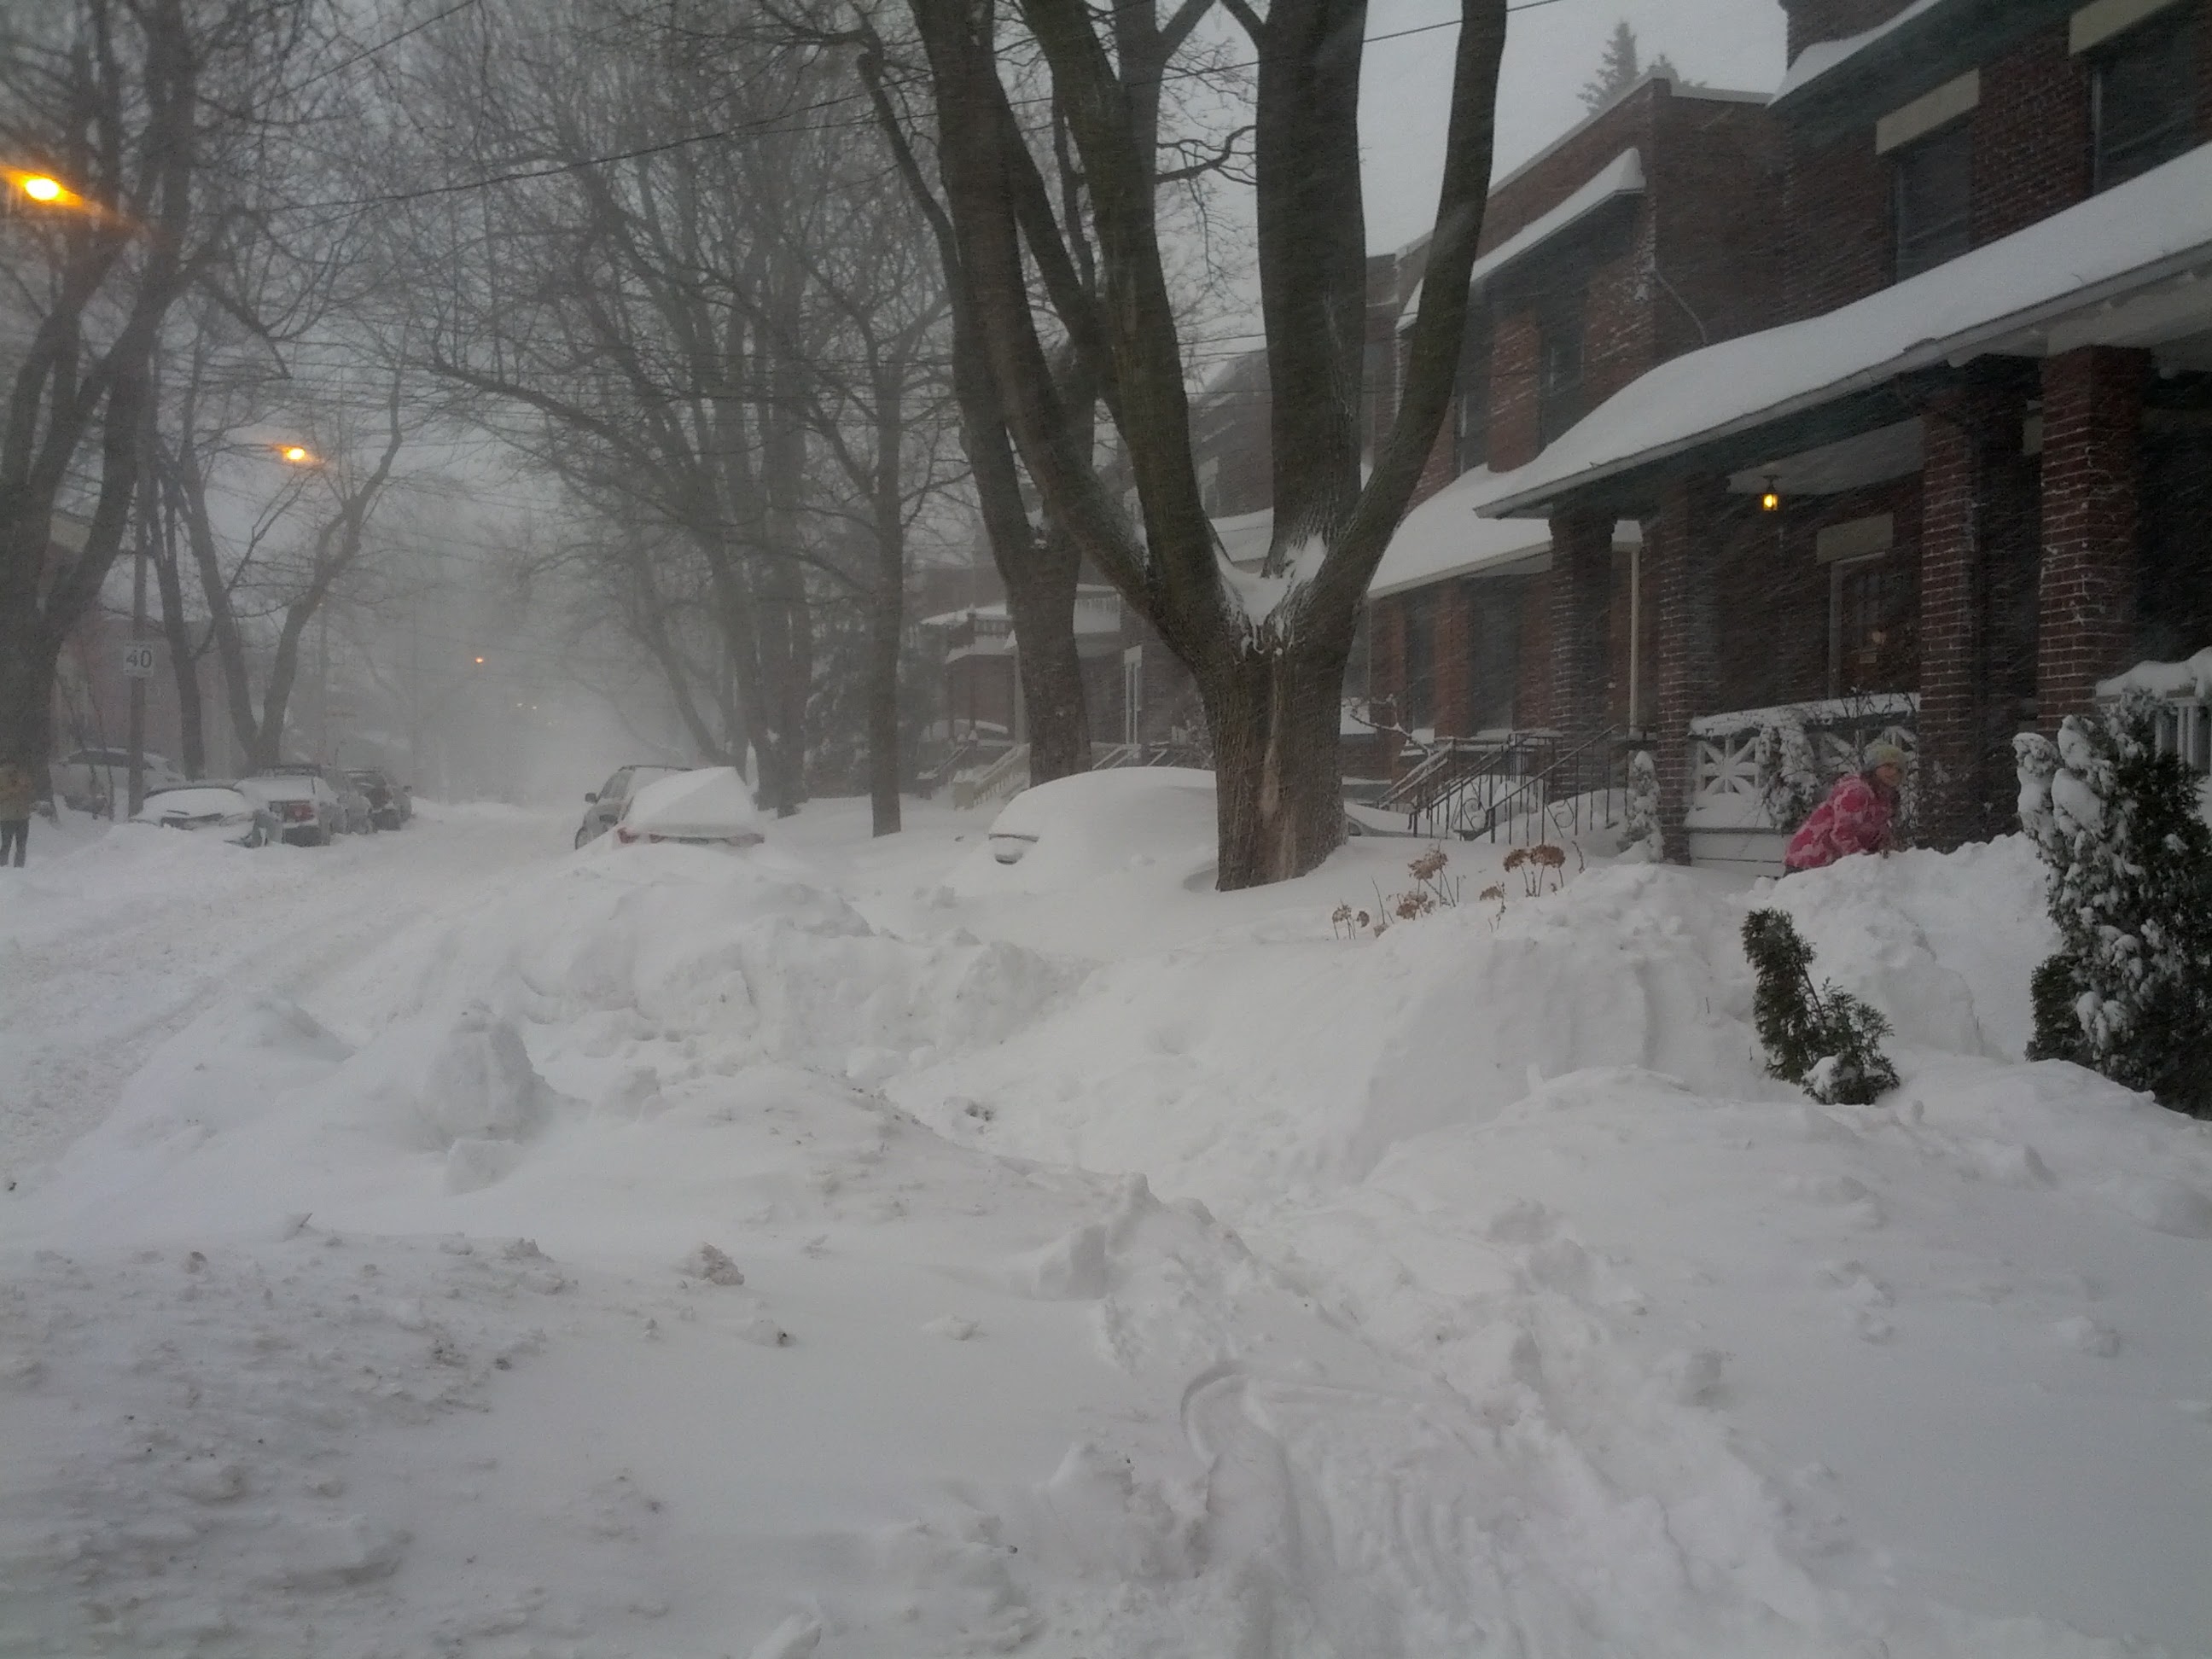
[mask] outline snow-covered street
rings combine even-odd
[[[1479,902],[1506,849],[1452,846],[1463,905],[1347,939],[1330,913],[1403,888],[1413,842],[1360,839],[1299,883],[1213,894],[1210,810],[1186,775],[1132,773],[1003,864],[978,813],[913,805],[907,835],[871,842],[864,803],[818,802],[753,850],[568,845],[567,817],[434,808],[405,834],[264,854],[128,828],[46,859],[0,893],[9,1191],[0,1220],[0,1653],[248,1655],[1170,1656],[2065,1656],[2212,1652],[2212,1133],[2069,1066],[2022,1066],[2028,972],[2049,943],[2033,856],[2020,842],[1848,864],[1779,889],[1831,975],[1889,1014],[1904,1086],[1875,1107],[1819,1107],[1761,1074],[1737,929],[1753,892],[1739,879],[1594,856],[1556,891]]]

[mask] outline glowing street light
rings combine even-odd
[[[485,656],[478,655],[474,658],[474,661],[477,665],[483,665],[486,661]]]
[[[0,167],[0,178],[4,178],[12,193],[17,193],[40,207],[77,210],[97,214],[97,210],[80,195],[68,188],[60,179],[46,173]]]
[[[43,175],[29,175],[21,179],[21,187],[25,194],[37,201],[47,204],[58,203],[67,193],[58,181]]]
[[[295,444],[283,447],[278,450],[282,459],[290,465],[312,465],[316,459],[312,453],[302,446]]]

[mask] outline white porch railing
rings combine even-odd
[[[1805,735],[1813,771],[1823,785],[1857,768],[1865,746],[1875,741],[1890,741],[1917,759],[1918,696],[1911,693],[1892,693],[1714,714],[1692,720],[1690,730],[1692,789],[1686,821],[1688,829],[1777,831],[1796,827],[1778,822],[1773,808],[1772,768],[1761,763],[1764,734],[1798,727]]]
[[[1016,744],[985,769],[954,777],[951,787],[951,804],[958,811],[1009,799],[1028,787],[1030,774],[1030,749],[1027,744]]]
[[[2097,687],[2098,698],[2110,704],[2130,691],[2146,692],[2154,699],[2157,746],[2160,752],[2175,754],[2197,775],[2212,775],[2212,648],[2179,662],[2144,662]]]

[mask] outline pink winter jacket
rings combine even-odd
[[[1852,775],[1839,781],[1796,833],[1786,849],[1785,866],[1793,871],[1824,867],[1849,854],[1886,852],[1891,845],[1893,801],[1862,775]]]

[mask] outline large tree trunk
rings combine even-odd
[[[1342,647],[1303,644],[1232,655],[1202,678],[1201,688],[1214,746],[1218,848],[1217,886],[1224,891],[1289,879],[1316,868],[1344,839],[1344,817],[1338,759],[1340,686],[1348,653]]]
[[[878,836],[898,833],[902,829],[899,672],[904,619],[906,547],[902,479],[905,441],[904,374],[878,370],[872,389],[875,409],[874,470],[872,510],[878,550],[871,605],[867,723],[872,835]]]
[[[1010,617],[1018,646],[1017,659],[1030,751],[1030,777],[1036,784],[1091,769],[1091,747],[1086,697],[1073,622],[1081,560],[1071,540],[1049,534],[1029,558],[1002,566]]]
[[[884,94],[880,45],[872,43],[860,62],[859,70],[908,193],[922,213],[936,241],[952,320],[951,375],[963,452],[969,462],[988,544],[1004,586],[1017,641],[1023,711],[1030,747],[1029,776],[1035,784],[1091,769],[1092,760],[1088,716],[1073,629],[1073,606],[1081,555],[1066,536],[1040,539],[1030,520],[1006,412],[988,362],[973,287],[953,223],[923,173],[895,108]]]

